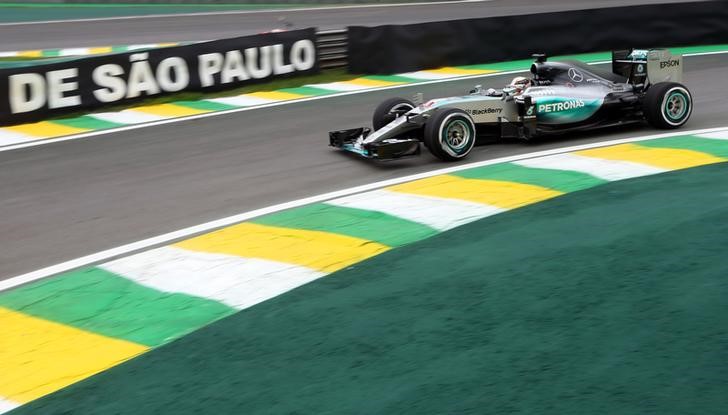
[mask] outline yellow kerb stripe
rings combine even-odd
[[[264,91],[262,92],[256,92],[242,95],[246,96],[265,99],[272,100],[280,100],[280,101],[296,99],[307,97],[304,95],[284,92],[272,91]]]
[[[440,175],[429,178],[390,187],[386,190],[422,195],[464,200],[508,209],[522,206],[534,203],[561,195],[562,192],[538,186],[511,182],[491,180],[468,179],[445,175]]]
[[[725,159],[708,154],[692,150],[643,147],[635,144],[623,144],[614,146],[578,151],[574,154],[604,159],[626,161],[634,162],[667,169],[680,169],[725,161]]]
[[[122,340],[109,338],[67,326],[33,317],[0,307],[0,325],[2,332],[0,336],[0,395],[14,402],[25,403],[58,390],[109,368],[146,351],[147,347]]]
[[[92,54],[103,54],[112,52],[112,47],[91,47],[93,48],[89,48],[89,53]]]
[[[363,86],[375,87],[395,85],[399,84],[403,84],[405,82],[384,81],[380,80],[376,80],[364,78],[357,78],[346,81],[342,81],[345,83]]]
[[[366,240],[332,233],[267,226],[249,223],[243,223],[178,243],[174,246],[194,251],[234,255],[242,257],[258,258],[299,265],[325,272],[332,272],[388,250],[387,246]]]
[[[17,56],[26,57],[42,57],[42,50],[25,50],[27,51],[22,51],[18,52]]]
[[[499,71],[494,70],[480,69],[468,69],[453,67],[444,67],[439,69],[426,70],[425,72],[441,74],[450,75],[470,75],[481,74],[494,73]]]
[[[8,130],[27,135],[42,138],[49,138],[75,134],[86,132],[90,130],[88,129],[79,128],[67,126],[47,121],[4,127],[3,129]]]
[[[211,112],[207,110],[192,108],[171,104],[158,104],[156,105],[150,105],[131,108],[131,110],[164,117],[177,117],[200,114],[202,113]]]

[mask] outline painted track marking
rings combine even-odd
[[[719,133],[724,134],[727,126],[722,127],[675,132],[627,138],[555,149],[476,162],[387,180],[327,193],[250,211],[138,241],[71,260],[0,281],[0,291],[5,290],[71,270],[136,252],[245,221],[254,218],[292,208],[342,197],[425,178],[452,173],[462,170],[501,163],[518,161],[547,156],[614,145],[682,135],[697,135]]]

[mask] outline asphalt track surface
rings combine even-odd
[[[323,30],[342,28],[348,25],[369,25],[400,24],[468,18],[532,13],[641,4],[678,2],[687,0],[591,0],[587,2],[580,0],[494,0],[447,4],[413,5],[390,7],[356,7],[339,9],[229,13],[187,16],[169,15],[162,17],[138,17],[114,20],[76,21],[37,24],[21,23],[0,25],[1,48],[6,51],[50,48],[81,47],[184,41],[207,40],[258,33],[286,26],[279,19],[283,18],[297,28],[316,27]]]
[[[514,75],[499,75],[480,80],[464,80],[316,100],[163,125],[0,153],[0,280],[102,250],[238,213],[327,192],[449,166],[424,152],[422,157],[383,163],[372,163],[327,147],[327,131],[369,124],[371,111],[377,103],[390,96],[409,96],[422,91],[426,97],[445,96],[465,92],[475,84],[502,86]],[[728,54],[687,58],[684,81],[694,94],[695,110],[685,129],[711,128],[728,124],[725,79]],[[477,147],[467,161],[477,161],[561,147],[660,132],[644,127],[614,129],[530,143],[516,141]]]

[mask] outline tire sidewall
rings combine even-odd
[[[673,85],[662,94],[662,98],[660,101],[659,111],[663,121],[670,127],[679,127],[686,123],[690,116],[692,111],[692,98],[689,91],[684,87],[677,84]],[[683,98],[687,108],[681,116],[676,121],[667,114],[668,100],[677,95],[681,95]]]
[[[663,82],[652,85],[647,91],[643,105],[643,113],[645,118],[652,127],[663,129],[675,129],[684,125],[689,119],[693,110],[693,104],[692,95],[688,89],[682,84],[673,82]],[[687,109],[679,118],[675,119],[667,115],[667,103],[670,97],[676,93],[679,93],[686,99]]]
[[[473,121],[467,113],[457,109],[450,109],[439,113],[431,119],[426,127],[425,136],[425,143],[432,153],[437,157],[444,160],[452,161],[465,158],[471,151],[475,144],[476,140],[476,129]],[[448,129],[458,123],[467,130],[468,136],[463,145],[455,147],[450,144],[447,139]]]

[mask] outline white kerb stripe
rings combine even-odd
[[[1,397],[0,398],[0,414],[11,411],[11,410],[16,408],[20,406],[20,404],[15,403]]]
[[[142,285],[166,292],[181,293],[218,301],[237,309],[243,309],[267,300],[321,277],[326,273],[299,266],[266,260],[240,257],[230,255],[196,252],[175,247],[167,246],[106,263],[98,266]]]
[[[277,101],[273,100],[242,95],[237,96],[218,98],[207,99],[207,101],[217,102],[218,103],[235,106],[242,107],[259,105],[272,103]]]
[[[512,163],[527,167],[551,169],[576,171],[589,174],[598,178],[610,181],[620,180],[665,172],[668,170],[642,164],[626,161],[610,160],[567,153],[517,161]]]
[[[493,206],[452,199],[408,194],[384,190],[382,189],[331,200],[324,203],[338,206],[376,211],[426,225],[440,231],[444,231],[489,216],[502,212],[503,209]]]
[[[87,48],[67,48],[65,49],[61,49],[59,53],[60,56],[81,56],[90,54],[90,50]]]
[[[124,110],[119,112],[110,112],[89,114],[91,117],[106,121],[122,124],[137,124],[162,120],[167,118],[165,117],[159,116],[138,111],[128,110]]]
[[[373,86],[359,85],[351,83],[341,82],[333,82],[335,83],[311,84],[306,86],[329,90],[338,91],[355,91],[371,89],[375,89],[377,87]]]
[[[400,74],[397,75],[409,78],[425,80],[435,80],[451,78],[457,77],[461,74],[452,74],[440,73],[424,71],[419,71],[415,72],[412,72]]]
[[[0,52],[0,58],[9,57],[14,57],[18,56],[19,52],[15,51],[10,51],[6,52]]]
[[[0,128],[0,146],[16,144],[36,140],[39,138],[37,137],[33,137],[5,129]]]
[[[696,135],[696,137],[712,139],[727,140],[728,140],[728,130],[724,130],[724,131]]]
[[[134,45],[128,45],[126,48],[127,51],[132,51],[142,49],[147,49],[156,48],[159,46],[156,44],[138,44]]]

